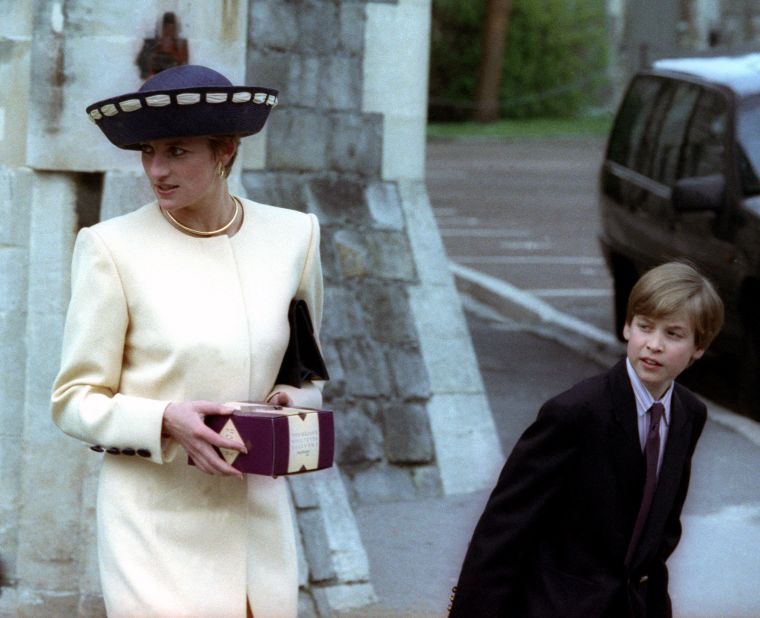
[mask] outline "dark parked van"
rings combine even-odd
[[[601,245],[614,282],[616,327],[620,337],[629,291],[641,272],[673,258],[687,258],[715,283],[726,305],[726,324],[714,347],[720,352],[734,354],[740,358],[741,376],[738,390],[748,412],[760,419],[760,53],[736,57],[676,59],[657,61],[652,69],[635,75],[615,117],[600,177]]]

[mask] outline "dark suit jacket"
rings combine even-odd
[[[671,617],[666,560],[676,546],[681,535],[680,516],[689,483],[691,457],[706,420],[706,406],[685,388],[676,384],[672,399],[669,433],[652,508],[630,567],[625,566],[624,559],[639,508],[645,476],[645,465],[640,446],[635,399],[623,360],[606,373],[582,382],[546,403],[516,445],[503,470],[473,534],[452,599],[451,618],[515,617],[520,618]]]

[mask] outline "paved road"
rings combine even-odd
[[[608,331],[612,331],[612,285],[597,242],[596,180],[604,146],[600,137],[561,140],[477,141],[433,141],[428,144],[427,168],[428,188],[446,250],[453,261],[507,281],[534,294],[559,309]]]

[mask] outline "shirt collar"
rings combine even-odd
[[[671,403],[673,391],[673,381],[664,394],[659,400],[655,400],[651,394],[644,385],[636,373],[629,359],[626,357],[626,365],[627,371],[636,400],[638,416],[644,416],[652,405],[653,403],[660,402],[664,407],[664,416],[665,422],[669,427],[670,421]]]

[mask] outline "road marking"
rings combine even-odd
[[[546,241],[522,240],[511,240],[509,241],[502,241],[498,246],[502,249],[512,251],[533,251],[549,249],[552,247],[551,243]]]
[[[485,229],[481,228],[475,229],[451,228],[439,227],[441,236],[450,237],[470,237],[493,238],[527,238],[532,235],[531,231],[518,229]]]
[[[601,297],[612,297],[612,290],[608,289],[578,288],[580,289],[525,289],[529,292],[543,298],[574,297],[586,297],[590,298]]]
[[[568,265],[585,265],[600,266],[604,265],[604,261],[602,257],[584,256],[520,256],[492,255],[490,256],[449,256],[449,259],[460,264],[545,264]]]
[[[459,226],[465,226],[468,228],[470,228],[481,225],[481,221],[477,217],[469,216],[452,216],[444,219],[446,225],[448,225],[455,229]]]

